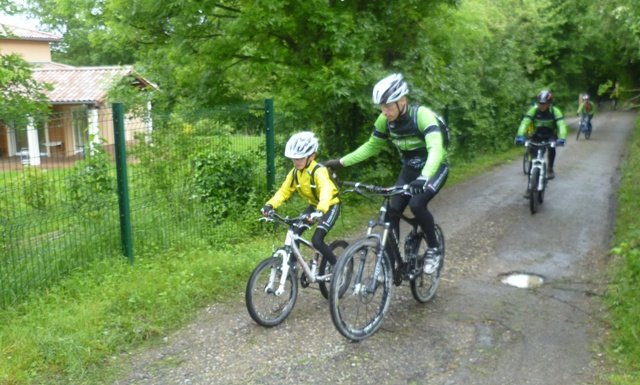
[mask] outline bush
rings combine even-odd
[[[25,168],[23,175],[24,177],[23,198],[26,205],[38,210],[42,210],[46,208],[50,205],[51,193],[53,186],[48,179],[45,173],[37,167],[32,167],[30,166]]]
[[[90,154],[86,159],[76,163],[67,178],[67,190],[68,200],[73,211],[86,218],[98,215],[106,208],[110,208],[116,201],[116,184],[115,177],[112,172],[113,166],[108,156],[102,146],[96,145]]]
[[[205,209],[208,219],[217,226],[233,213],[243,212],[248,200],[253,200],[256,194],[255,177],[255,155],[251,153],[241,154],[217,148],[213,149],[202,150],[193,157],[194,196],[205,205]]]

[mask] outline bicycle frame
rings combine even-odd
[[[534,149],[537,155],[532,159],[529,175],[528,187],[532,192],[534,188],[538,191],[542,191],[545,187],[547,168],[547,164],[545,159],[545,155],[548,147],[555,147],[555,142],[543,141],[538,142],[534,141],[525,141],[525,147]],[[539,169],[540,172],[538,181],[532,181],[531,177],[533,169]]]
[[[281,257],[282,261],[282,272],[278,288],[275,292],[275,296],[280,296],[284,292],[288,273],[291,266],[289,257],[293,254],[303,270],[310,284],[321,281],[328,281],[329,275],[317,275],[317,271],[319,251],[315,249],[310,241],[295,233],[295,228],[301,226],[306,217],[302,216],[294,218],[283,217],[273,211],[268,218],[262,219],[267,221],[276,219],[286,224],[290,225],[285,237],[284,247],[279,248],[273,253],[273,257]],[[306,246],[314,253],[311,265],[307,264],[298,244],[302,244]],[[272,270],[269,283],[265,288],[265,292],[273,291],[273,287],[275,283],[275,271]]]
[[[408,262],[408,257],[405,253],[401,253],[399,247],[399,239],[396,239],[396,235],[391,228],[391,222],[386,219],[389,207],[391,197],[395,195],[407,194],[406,186],[398,186],[383,188],[371,185],[367,185],[356,183],[345,182],[346,185],[350,185],[354,187],[346,192],[355,192],[361,195],[366,195],[359,190],[359,188],[367,189],[375,194],[383,196],[383,201],[379,210],[377,219],[373,219],[369,220],[366,234],[366,238],[375,238],[379,240],[380,248],[376,254],[376,261],[373,280],[369,281],[366,290],[370,292],[374,292],[377,279],[380,273],[385,249],[389,252],[394,260],[389,262],[398,262],[398,264]],[[417,231],[419,225],[416,219],[408,217],[402,213],[399,218],[412,226],[413,232]],[[362,268],[356,272],[357,282],[361,282],[362,274]],[[397,269],[396,263],[392,263],[392,270],[395,275]],[[382,227],[382,233],[375,231],[376,227]]]
[[[579,128],[582,132],[586,132],[588,130],[587,115],[587,114],[582,113],[580,119]]]

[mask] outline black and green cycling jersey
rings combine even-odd
[[[552,105],[545,111],[539,110],[537,106],[531,107],[525,114],[518,129],[517,134],[519,136],[527,136],[529,137],[534,134],[547,135],[553,135],[562,139],[566,139],[568,131],[567,125],[563,115],[559,108]],[[533,126],[530,133],[530,126],[533,122]]]
[[[421,154],[427,158],[420,174],[430,179],[435,175],[441,164],[447,162],[448,153],[445,147],[439,124],[435,113],[425,106],[417,108],[417,131],[414,125],[413,113],[414,109],[407,107],[407,112],[391,123],[382,112],[374,122],[374,129],[368,141],[352,152],[341,158],[341,162],[347,167],[363,161],[377,154],[386,146],[389,140],[393,143],[405,159],[416,154]]]

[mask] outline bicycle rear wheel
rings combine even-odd
[[[438,287],[442,269],[444,264],[445,250],[445,242],[443,232],[439,225],[435,224],[435,228],[436,236],[438,240],[440,252],[441,256],[436,271],[432,274],[427,274],[421,273],[413,280],[411,280],[410,285],[413,297],[420,303],[425,303],[431,300],[435,294]],[[416,255],[423,255],[427,247],[426,236],[421,231],[418,235],[418,242],[415,242],[416,251]]]
[[[252,273],[247,284],[245,294],[245,300],[248,312],[254,321],[263,326],[270,327],[280,324],[292,311],[296,301],[298,293],[298,282],[295,271],[292,267],[288,271],[285,283],[284,291],[281,295],[276,295],[276,291],[279,286],[282,275],[282,257],[270,257],[259,263]]]
[[[329,246],[334,253],[337,258],[339,259],[346,249],[349,244],[344,240],[334,240]],[[332,273],[333,268],[323,256],[319,266],[319,275],[324,275]],[[328,299],[329,297],[330,282],[322,281],[319,283],[319,287],[322,294],[325,299]]]
[[[379,240],[374,238],[366,238],[356,242],[347,249],[336,265],[334,270],[330,294],[330,310],[333,322],[338,331],[347,338],[354,341],[360,341],[371,335],[380,327],[385,314],[388,309],[391,297],[392,271],[389,259],[385,252],[381,262],[381,268],[376,277],[375,270],[377,253],[381,246]],[[349,274],[349,268],[352,264],[353,270],[352,274]],[[346,287],[340,283],[345,281]],[[346,290],[342,290],[344,286]]]
[[[540,168],[535,168],[531,171],[529,180],[530,186],[531,191],[529,196],[530,206],[530,210],[532,215],[536,213],[538,209],[538,206],[540,202],[540,194],[538,190],[538,184],[540,173]]]

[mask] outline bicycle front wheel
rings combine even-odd
[[[293,309],[298,295],[298,283],[294,269],[290,266],[285,282],[283,293],[277,293],[283,272],[282,269],[282,257],[270,257],[259,263],[252,273],[247,284],[245,294],[245,299],[247,308],[250,315],[254,321],[263,326],[269,327],[276,326],[286,319]]]
[[[445,249],[445,242],[443,232],[439,225],[435,224],[435,230],[439,245],[440,259],[437,267],[434,273],[430,274],[420,273],[415,279],[410,282],[410,285],[413,297],[420,303],[425,303],[431,300],[434,296],[438,288],[441,274],[444,263]],[[419,241],[415,243],[416,251],[416,255],[423,255],[427,247],[426,236],[421,231],[418,235],[419,237]]]
[[[330,310],[333,322],[338,331],[347,338],[354,341],[360,341],[373,334],[381,325],[384,316],[388,309],[391,297],[392,275],[392,268],[388,257],[385,252],[381,261],[380,269],[376,273],[377,252],[381,249],[380,240],[373,238],[368,238],[357,241],[348,248],[335,266],[331,283],[330,298]]]
[[[538,183],[540,175],[540,168],[535,168],[531,171],[529,180],[531,189],[529,198],[530,204],[530,210],[532,215],[536,213],[538,209],[538,206],[540,202],[540,193],[538,190]]]

